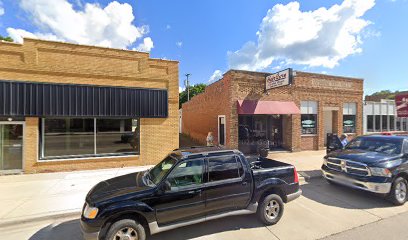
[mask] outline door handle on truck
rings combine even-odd
[[[201,194],[202,190],[201,189],[199,190],[193,190],[188,192],[188,194],[198,194],[196,193]]]
[[[242,181],[242,185],[245,185],[243,186],[247,185],[247,183],[245,180],[243,183]]]

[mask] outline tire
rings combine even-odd
[[[146,232],[144,227],[138,222],[132,219],[122,219],[112,224],[109,229],[106,235],[106,240],[115,240],[118,238],[114,238],[121,234],[133,237],[135,236],[138,237],[133,239],[143,240],[146,240]],[[131,239],[133,238],[128,238]]]
[[[264,198],[258,207],[257,212],[258,217],[260,221],[266,225],[273,225],[277,223],[278,223],[282,216],[284,211],[284,204],[280,196],[275,194],[270,194]]]
[[[331,180],[327,179],[325,180],[331,185],[337,185],[337,183]]]
[[[401,177],[397,177],[393,182],[391,190],[389,194],[389,200],[395,205],[399,206],[404,204],[407,200],[408,185],[407,180]]]

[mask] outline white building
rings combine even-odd
[[[364,106],[363,128],[364,134],[368,134],[384,132],[408,132],[408,118],[398,118],[396,112],[395,101],[382,99],[380,102],[365,101]]]

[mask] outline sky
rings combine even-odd
[[[273,73],[286,68],[292,68],[296,70],[361,78],[365,78],[365,95],[382,90],[408,90],[408,14],[408,0],[323,0],[301,1],[247,0],[207,0],[203,1],[179,0],[116,0],[0,0],[0,36],[11,36],[16,42],[23,43],[23,37],[35,38],[149,52],[152,58],[179,60],[180,89],[184,88],[185,73],[190,73],[190,84],[204,83],[208,84],[221,78],[223,73],[231,69],[238,69],[269,72]]]

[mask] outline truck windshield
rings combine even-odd
[[[385,154],[399,154],[401,153],[402,145],[402,141],[399,139],[390,139],[370,138],[357,138],[353,140],[346,146],[346,149],[355,149],[367,151],[377,152]]]
[[[167,173],[173,166],[176,162],[177,160],[171,157],[172,156],[167,156],[163,161],[158,164],[149,171],[148,177],[151,182],[157,185],[163,178]]]

